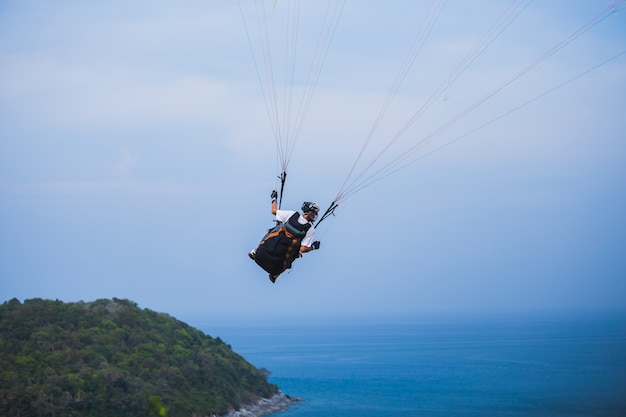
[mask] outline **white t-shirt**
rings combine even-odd
[[[297,211],[285,210],[277,210],[276,215],[276,220],[282,223],[288,222],[289,218]],[[315,229],[312,225],[306,233],[305,237],[301,240],[301,246],[305,246],[310,247],[315,233]],[[298,224],[304,224],[309,223],[301,214],[298,219]]]

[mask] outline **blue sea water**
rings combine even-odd
[[[626,417],[626,318],[560,319],[533,319],[474,320],[451,319],[332,323],[204,325],[196,326],[211,336],[219,337],[255,366],[271,371],[270,380],[278,385],[284,393],[305,400],[282,413],[280,417],[393,417],[486,416],[583,417],[591,416]]]

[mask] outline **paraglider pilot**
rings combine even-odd
[[[304,253],[320,248],[320,241],[313,241],[315,230],[313,224],[319,212],[319,206],[311,202],[304,202],[301,207],[302,213],[289,210],[278,210],[277,205],[277,193],[275,189],[272,193],[271,213],[276,217],[277,225],[268,231],[257,247],[248,254],[251,258],[269,274],[269,279],[274,283],[280,274],[291,267],[294,260]]]

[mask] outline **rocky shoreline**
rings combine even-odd
[[[290,405],[297,402],[304,401],[301,399],[291,397],[281,392],[270,398],[262,398],[255,402],[245,405],[240,410],[232,411],[222,417],[259,417],[268,414],[283,411],[289,408]]]

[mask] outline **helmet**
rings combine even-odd
[[[319,213],[320,208],[316,203],[310,202],[304,202],[302,205],[301,210],[305,213],[313,211],[317,213],[318,211]]]

